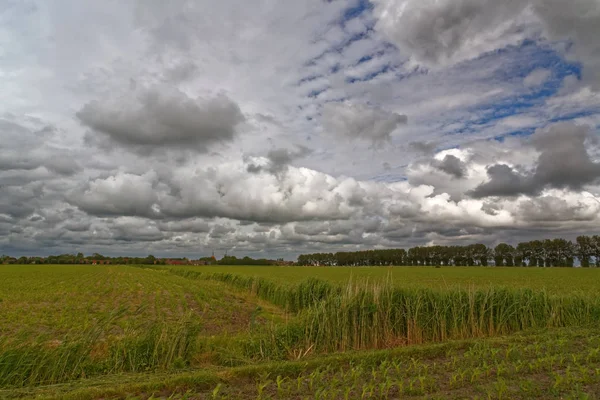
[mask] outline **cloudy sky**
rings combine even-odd
[[[600,221],[600,0],[254,0],[250,1],[122,0],[91,1],[59,0],[2,0],[0,10],[0,253],[41,255],[67,252],[198,257],[209,253],[294,258],[298,253],[437,244],[495,243],[598,232]]]

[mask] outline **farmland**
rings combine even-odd
[[[407,396],[437,398],[597,398],[600,394],[600,298],[600,269],[462,268],[404,268],[242,267],[175,266],[167,267],[32,265],[34,266],[0,266],[0,398],[231,398],[395,398]]]
[[[538,290],[545,290],[551,293],[564,294],[581,292],[595,294],[600,288],[600,268],[530,268],[508,267],[449,267],[437,269],[430,267],[284,267],[259,266],[175,266],[177,270],[199,271],[209,273],[227,273],[246,276],[267,278],[283,284],[296,284],[310,277],[317,278],[345,285],[348,281],[365,282],[380,282],[390,280],[396,287],[443,289],[463,289],[496,287],[527,288]]]

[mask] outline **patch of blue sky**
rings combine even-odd
[[[491,59],[501,57],[503,61],[498,63],[502,67],[497,69],[491,79],[499,83],[520,84],[532,72],[539,69],[546,69],[551,72],[549,78],[539,86],[530,89],[524,88],[516,94],[469,109],[476,118],[464,122],[464,126],[452,134],[458,134],[476,130],[508,117],[522,114],[533,110],[537,107],[543,105],[547,99],[555,95],[559,90],[565,77],[572,75],[581,78],[581,65],[569,62],[550,46],[542,45],[532,41],[524,41],[521,45],[508,47],[485,56]],[[532,130],[522,130],[515,134],[524,135],[531,134]]]
[[[307,61],[303,66],[313,66],[321,59],[328,54],[334,52],[340,52],[352,43],[356,41],[361,40],[369,36],[373,30],[373,25],[368,23],[367,24],[367,30],[347,37],[344,41],[337,46],[330,48],[313,58]],[[348,21],[359,17],[364,13],[368,13],[372,12],[373,6],[368,0],[356,0],[354,4],[347,8],[342,15],[341,20],[337,22],[343,27]],[[337,70],[331,72],[336,72]]]
[[[543,68],[551,70],[554,76],[554,80],[560,80],[569,75],[576,75],[580,80],[582,68],[580,64],[567,61],[560,53],[549,44],[542,44],[532,40],[525,40],[519,45],[510,46],[481,57],[501,57],[508,61],[502,64],[503,68],[495,70],[495,78],[501,80],[507,81],[517,79],[522,79],[535,70]]]
[[[305,83],[313,81],[319,78],[323,77],[323,75],[309,75],[311,76],[304,77],[297,82],[298,87],[299,86]]]
[[[348,77],[345,79],[346,83],[353,83],[358,81],[363,82],[368,81],[373,79],[379,75],[389,72],[391,70],[391,66],[388,64],[386,64],[375,70],[370,72],[363,76],[359,77]]]
[[[369,30],[369,31],[359,33],[351,35],[346,38],[339,44],[331,47],[325,50],[318,55],[310,59],[304,63],[304,67],[310,67],[315,65],[322,59],[327,55],[331,53],[341,53],[344,48],[345,48],[354,42],[364,39],[369,36],[373,32]]]
[[[380,183],[391,183],[407,181],[408,179],[406,176],[394,173],[389,173],[387,174],[382,174],[373,176],[369,178],[371,180]]]
[[[325,88],[312,90],[308,95],[309,98],[315,98],[319,96],[320,94],[325,92],[330,89],[327,87]]]
[[[370,11],[373,9],[373,5],[370,1],[366,0],[358,0],[350,7],[345,10],[343,14],[343,18],[342,22],[344,22],[354,18],[359,17],[362,13]]]
[[[563,115],[550,119],[550,122],[557,122],[571,120],[579,118],[588,117],[594,115],[600,114],[600,109],[595,108],[597,109],[589,109],[583,110],[576,112]]]
[[[536,128],[532,127],[528,127],[530,128],[524,128],[517,130],[509,132],[505,134],[494,137],[495,138],[491,139],[501,143],[504,142],[505,138],[510,137],[530,136],[531,135],[535,132]]]
[[[362,57],[358,60],[357,64],[359,64],[372,60],[374,55],[372,53],[371,55],[367,55]]]

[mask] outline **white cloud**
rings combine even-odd
[[[551,74],[550,70],[544,68],[540,68],[533,71],[528,75],[524,79],[524,85],[528,87],[534,87],[538,86],[542,84],[549,78]]]
[[[522,2],[459,0],[377,0],[357,16],[346,20],[345,13],[359,6],[357,0],[280,2],[195,1],[72,2],[65,0],[11,2],[0,17],[0,132],[4,145],[0,154],[0,240],[4,252],[71,252],[75,249],[123,253],[205,254],[213,248],[285,257],[299,252],[436,243],[507,240],[549,233],[584,233],[597,226],[597,201],[600,191],[587,161],[588,179],[569,186],[555,172],[537,192],[512,196],[472,198],[471,191],[490,180],[489,167],[502,164],[519,177],[535,174],[540,154],[556,154],[519,136],[547,126],[552,121],[569,120],[592,126],[585,148],[592,163],[598,162],[600,151],[593,140],[600,124],[600,100],[598,96],[598,9],[596,0],[533,0]],[[572,149],[559,139],[558,152],[581,151],[580,142]]]

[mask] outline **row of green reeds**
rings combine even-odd
[[[290,328],[295,332],[287,337],[302,337],[301,347],[323,351],[340,351],[354,349],[384,348],[398,345],[508,334],[527,329],[589,325],[600,322],[600,299],[583,295],[556,296],[540,290],[493,287],[482,289],[454,289],[442,290],[397,288],[389,281],[357,284],[351,282],[344,287],[314,278],[310,278],[294,286],[281,285],[263,278],[244,276],[226,273],[208,273],[197,271],[169,269],[170,272],[193,278],[218,280],[246,290],[299,316]],[[298,323],[302,325],[303,334],[298,335]]]
[[[491,288],[474,290],[455,290],[439,291],[428,289],[409,289],[395,288],[386,284],[373,284],[368,286],[350,285],[340,295],[328,298],[302,313],[306,342],[323,351],[382,348],[398,345],[508,334],[527,329],[587,325],[600,322],[600,301],[590,297],[569,296],[565,297],[552,296],[543,291],[534,291],[526,289]]]

